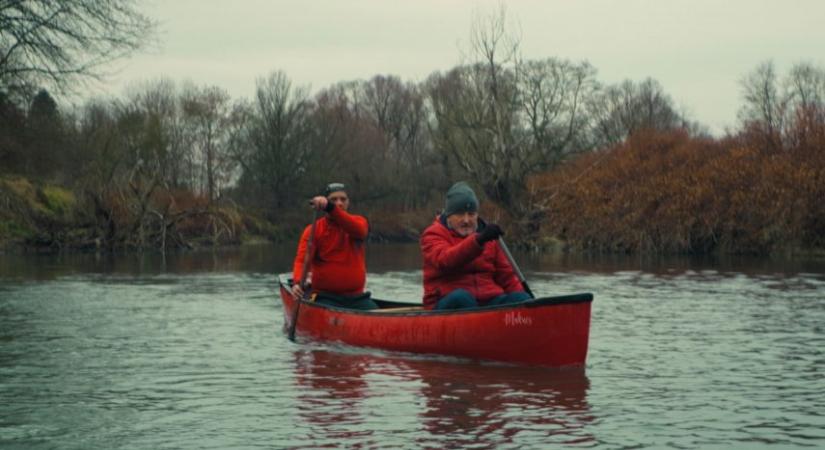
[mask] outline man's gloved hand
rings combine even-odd
[[[335,204],[329,201],[326,197],[322,196],[316,196],[309,202],[312,207],[318,211],[331,212],[335,205]]]
[[[503,230],[496,224],[492,223],[488,223],[484,229],[476,235],[476,239],[479,244],[482,245],[489,241],[497,239],[504,234]]]

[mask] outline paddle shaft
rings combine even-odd
[[[517,276],[523,287],[525,292],[529,294],[531,298],[535,298],[535,296],[531,290],[522,272],[513,257],[503,238],[499,236],[498,240],[500,246],[504,252],[510,264]]]
[[[310,227],[310,233],[308,238],[301,279],[299,283],[303,293],[301,298],[296,299],[296,305],[288,333],[288,339],[294,342],[298,317],[302,300],[307,297],[307,282],[313,250],[313,241],[317,219],[318,219],[319,211],[315,208],[313,215],[312,223]]]

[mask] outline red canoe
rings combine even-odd
[[[302,300],[297,320],[296,337],[395,351],[434,354],[552,367],[583,366],[587,355],[591,309],[592,293],[540,298],[516,304],[448,311],[432,311],[402,303],[376,299],[379,309],[368,311],[349,310],[322,305]],[[280,290],[284,307],[285,331],[290,327],[297,302],[279,278]]]

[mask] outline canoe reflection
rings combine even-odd
[[[415,368],[426,383],[422,391],[427,398],[428,408],[422,415],[425,424],[433,435],[451,435],[450,446],[460,446],[483,442],[498,444],[518,441],[517,435],[528,434],[536,438],[554,436],[553,442],[580,442],[592,440],[592,436],[582,435],[584,426],[592,420],[586,398],[589,382],[583,370],[550,371],[543,369],[524,367],[478,366],[452,366],[424,364]]]
[[[593,420],[587,400],[589,381],[583,369],[552,370],[544,368],[492,365],[475,362],[420,358],[406,358],[382,355],[345,353],[327,350],[312,350],[296,353],[296,374],[298,386],[302,391],[299,407],[314,426],[321,425],[328,438],[355,438],[368,435],[367,421],[375,424],[376,414],[383,414],[374,406],[391,396],[391,410],[409,410],[417,432],[412,437],[420,446],[436,448],[471,446],[475,448],[511,444],[532,446],[544,443],[581,443],[595,440],[586,428]],[[393,413],[388,413],[378,420],[393,420]]]
[[[352,355],[342,355],[331,352],[314,350],[307,352],[296,352],[296,377],[297,385],[300,390],[298,406],[299,413],[314,430],[322,431],[325,435],[314,437],[328,443],[357,440],[359,436],[366,436],[370,434],[369,430],[360,426],[364,421],[359,406],[366,396],[367,383],[363,376],[369,368],[370,360]]]

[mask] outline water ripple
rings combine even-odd
[[[527,271],[534,292],[549,293],[594,292],[590,353],[586,370],[551,370],[483,363],[452,358],[400,354],[317,343],[290,344],[281,333],[282,311],[275,292],[275,275],[261,272],[125,273],[72,273],[46,280],[0,279],[0,448],[128,448],[539,448],[565,446],[610,448],[819,447],[825,444],[825,276],[817,272],[750,274],[710,269],[623,270],[610,272],[564,271]],[[421,271],[404,269],[370,273],[369,288],[380,297],[421,302]]]

